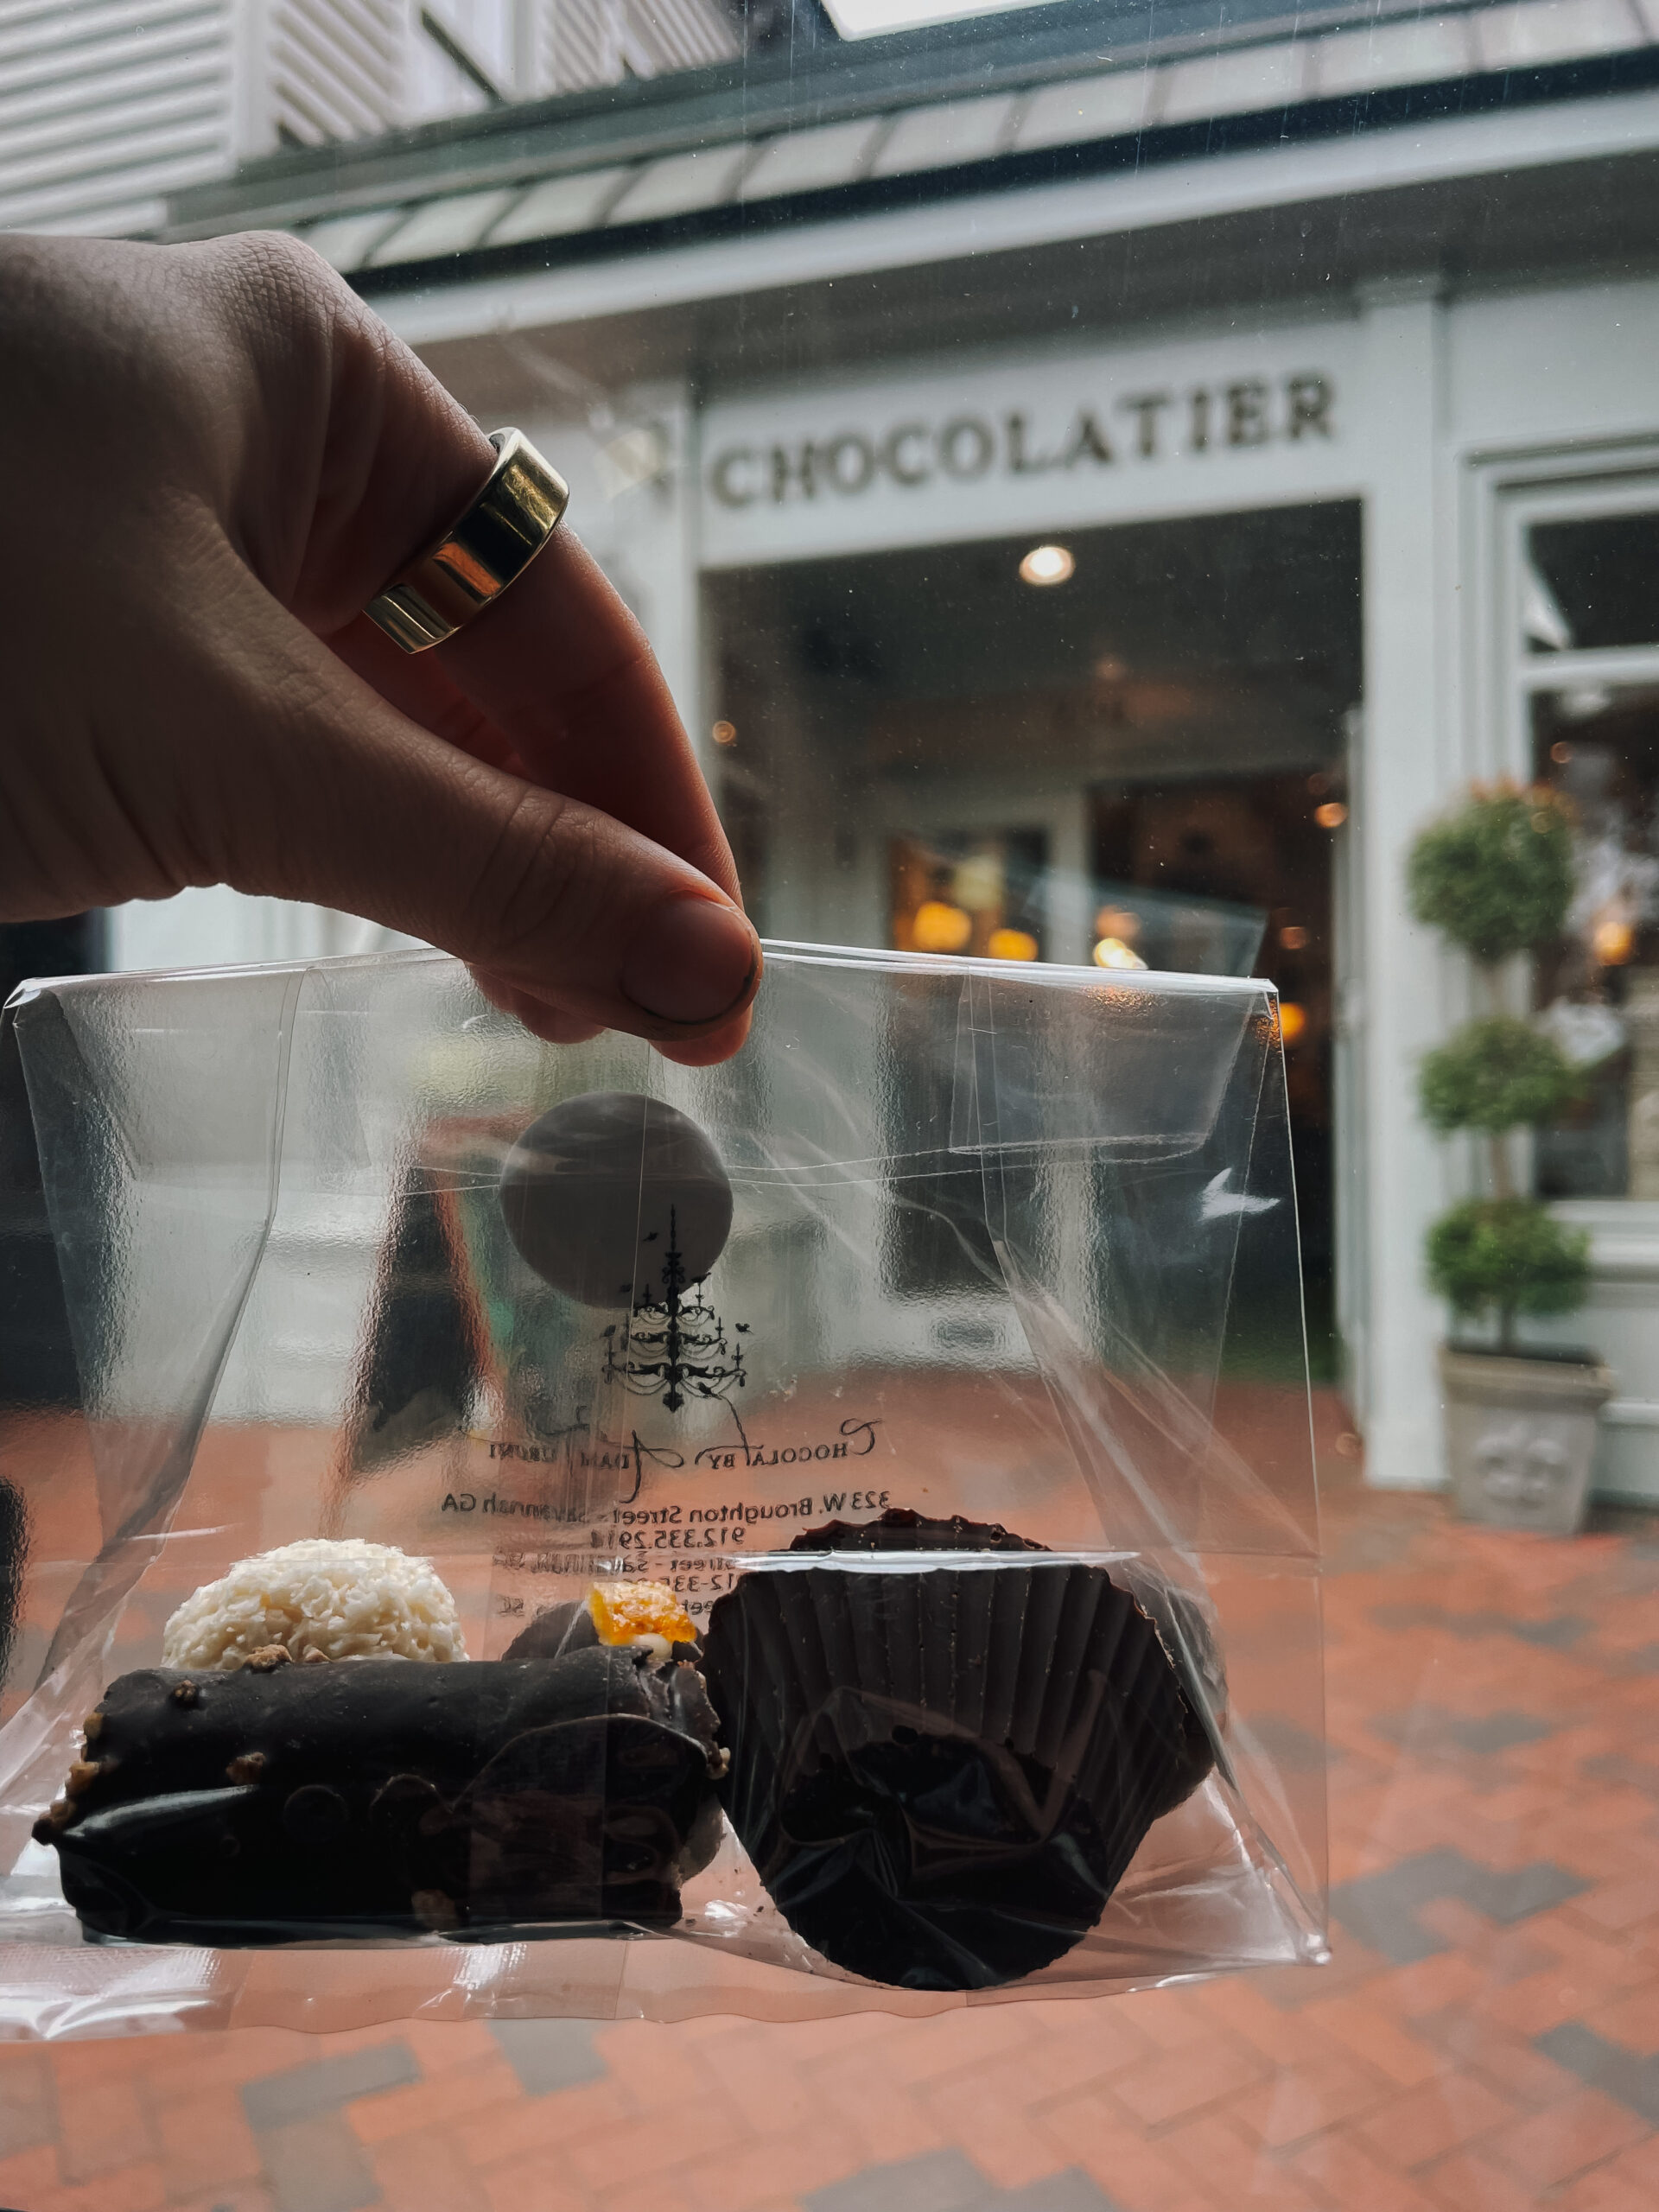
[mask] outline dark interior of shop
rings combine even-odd
[[[1312,1357],[1318,1374],[1336,1372],[1332,1122],[1336,960],[1333,882],[1344,821],[1346,736],[1363,692],[1358,504],[1344,501],[1063,533],[1070,572],[1055,585],[1025,580],[1028,537],[810,561],[719,574],[708,581],[721,800],[752,907],[774,930],[791,868],[879,870],[886,897],[874,934],[890,945],[1020,958],[1073,958],[1053,926],[1063,890],[1039,817],[1046,804],[1083,802],[1084,884],[1071,887],[1102,965],[1172,966],[1270,976],[1281,991]],[[810,861],[791,858],[774,827],[804,747],[830,805]],[[988,794],[971,831],[939,829],[940,795],[975,782]]]

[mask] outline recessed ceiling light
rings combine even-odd
[[[1022,580],[1032,585],[1046,586],[1062,583],[1070,579],[1075,571],[1075,558],[1068,548],[1051,543],[1034,546],[1020,563],[1019,574]]]

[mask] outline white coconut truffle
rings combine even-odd
[[[224,1577],[196,1590],[168,1619],[162,1635],[163,1665],[206,1671],[236,1671],[255,1653],[279,1643],[299,1662],[314,1653],[327,1659],[391,1656],[438,1662],[467,1657],[453,1597],[427,1560],[409,1556],[395,1548],[359,1540],[305,1540],[237,1562]]]

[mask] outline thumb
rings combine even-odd
[[[327,904],[422,938],[467,960],[486,977],[491,995],[550,1037],[611,1027],[652,1039],[674,1057],[704,1064],[725,1058],[742,1042],[762,963],[758,937],[739,906],[689,861],[608,815],[454,747],[395,709],[241,571],[241,616],[215,627],[216,639],[238,639],[237,657],[192,687],[200,742],[188,798],[216,874],[237,888]],[[234,749],[209,733],[241,732]]]

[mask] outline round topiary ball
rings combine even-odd
[[[1419,1090],[1424,1116],[1430,1127],[1443,1134],[1468,1128],[1494,1134],[1553,1120],[1579,1095],[1582,1079],[1554,1041],[1526,1021],[1512,1016],[1497,1016],[1468,1023],[1443,1045],[1424,1057]]]
[[[1573,888],[1572,822],[1564,801],[1545,787],[1479,790],[1455,812],[1421,831],[1412,849],[1408,874],[1411,909],[1416,918],[1440,930],[1484,963],[1492,963],[1548,943],[1562,933]]]
[[[1582,1303],[1589,1287],[1589,1235],[1564,1226],[1535,1199],[1469,1199],[1451,1209],[1429,1231],[1427,1254],[1430,1281],[1461,1319],[1472,1319],[1491,1314],[1545,1316],[1570,1312]]]

